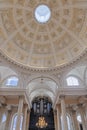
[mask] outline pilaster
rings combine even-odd
[[[27,113],[28,105],[26,103],[24,106],[24,112],[23,125],[23,130],[26,130],[26,125],[27,117]]]
[[[61,101],[61,108],[62,118],[62,122],[63,130],[68,130],[67,118],[66,111],[65,98],[65,96],[62,96],[60,97]]]
[[[23,106],[23,98],[25,97],[21,96],[19,98],[19,102],[17,115],[17,119],[16,130],[20,130],[21,117]]]

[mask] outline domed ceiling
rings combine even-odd
[[[3,53],[11,59],[18,63],[22,64],[22,65],[31,67],[36,68],[40,68],[42,69],[51,67],[52,68],[61,66],[66,64],[69,63],[74,60],[84,52],[87,47],[87,1],[85,0],[0,0],[0,49],[2,53]],[[40,14],[38,14],[40,19],[45,20],[47,21],[44,22],[38,21],[35,14],[36,9],[41,5],[45,5],[49,10],[49,11],[45,12],[43,7],[40,17]],[[49,20],[44,19],[48,16],[49,12],[50,11],[50,15],[48,19]]]

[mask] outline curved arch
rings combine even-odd
[[[43,88],[39,88],[34,91],[31,91],[33,92],[29,94],[31,95],[28,96],[30,96],[34,93],[41,91],[41,93],[39,95],[42,93],[43,90],[43,95],[46,93],[53,93],[51,94],[55,96],[52,91],[46,91],[48,90]],[[45,91],[45,92],[44,93],[44,91]],[[50,97],[50,96],[49,95],[49,97]]]
[[[37,99],[36,98],[38,99],[43,98],[43,99],[47,98],[47,99],[51,104],[52,102],[51,98],[45,95],[44,97],[38,96],[35,97],[32,102],[33,102]]]
[[[44,96],[49,98],[52,103],[53,103],[53,100],[49,95],[45,93],[45,95]],[[32,102],[36,96],[37,97],[41,95],[39,94],[38,92],[34,98],[31,99],[31,104]]]
[[[73,75],[69,75],[65,78],[67,79],[69,77],[73,77],[77,79],[79,84],[77,85],[70,85],[73,86],[78,86],[79,87],[84,86],[85,88],[85,85],[81,78],[76,75],[71,74]],[[67,86],[69,86],[68,84]]]
[[[53,103],[53,100],[54,96],[52,92],[48,91],[46,91],[46,89],[37,89],[37,90],[32,92],[29,96],[31,101],[30,101],[31,103],[33,99],[38,96],[45,96],[49,97],[52,101]],[[45,90],[45,92],[43,91]]]
[[[68,87],[69,86],[79,86],[79,82],[77,78],[73,76],[68,76],[66,79]]]
[[[30,94],[38,89],[42,89],[50,91],[52,93],[53,93],[54,96],[56,94],[51,90],[47,88],[35,88],[35,89],[31,91],[29,95],[32,95]]]
[[[2,82],[6,77],[8,77],[12,75],[18,76],[18,74],[13,70],[6,66],[7,67],[3,66],[0,66],[1,79]]]
[[[12,118],[11,126],[10,130],[16,130],[16,123],[17,117],[17,113],[15,113]],[[23,117],[23,114],[21,114],[21,119],[20,130],[22,130]]]
[[[17,77],[19,79],[17,75],[10,75],[8,76],[0,82],[3,84],[7,79],[9,79],[11,77]]]
[[[31,77],[30,78],[27,84],[28,87],[28,83],[29,84],[33,81],[40,78],[41,80],[41,78],[45,79],[46,78],[51,80],[56,83],[57,87],[59,86],[58,78],[57,80],[54,76],[44,75],[42,77],[41,73],[40,75],[34,75]]]
[[[68,74],[65,75],[74,75],[81,79],[82,80],[83,80],[84,74],[84,73],[86,66],[84,65],[82,66],[77,66],[73,69],[66,73]]]
[[[46,92],[43,92],[43,97],[45,94],[46,93],[51,93],[46,95],[48,96],[53,100],[56,95],[57,91],[58,91],[58,87],[56,83],[56,81],[55,83],[52,79],[45,77],[37,77],[33,79],[32,80],[27,87],[30,99],[34,93],[33,99],[36,95],[34,94],[38,93],[36,92],[42,90]],[[38,96],[40,96],[41,92],[40,91]]]
[[[5,87],[9,87],[12,86],[17,87],[18,86],[19,78],[16,76],[15,75],[11,75],[11,76],[6,77],[6,79],[4,79],[3,83],[2,81],[2,86],[5,85]],[[14,81],[15,81],[15,82],[14,83]]]
[[[9,64],[8,60],[6,63],[6,65],[3,61],[0,65],[0,68],[2,66],[6,68],[9,68],[10,69],[18,75],[19,75],[19,73],[17,69],[13,64]]]
[[[32,89],[38,88],[37,87],[37,85],[39,89],[39,87],[43,88],[46,88],[47,85],[47,88],[51,89],[52,91],[55,90],[59,89],[58,88],[58,87],[54,81],[48,78],[43,78],[41,81],[41,77],[37,78],[36,78],[29,83],[27,87],[27,89],[28,87],[30,91],[32,87]],[[42,82],[42,80],[43,80],[43,81]],[[54,90],[52,90],[52,89],[53,89]]]
[[[67,77],[71,76],[76,78],[81,82],[83,82],[81,78],[76,75],[72,74],[67,76]]]

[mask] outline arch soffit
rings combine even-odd
[[[18,78],[18,81],[19,79],[17,75],[10,75],[8,76],[0,82],[3,84],[8,79],[12,77],[15,77]],[[19,82],[19,81],[18,82]]]
[[[41,91],[34,91],[30,96],[30,104],[32,102],[35,97],[41,96],[45,96],[50,98],[52,102],[54,101],[54,97],[53,92],[52,94],[49,90],[49,92],[45,91],[46,92],[42,93],[41,94],[42,88]]]
[[[59,84],[58,79],[54,76],[47,75],[47,74],[42,76],[41,74],[39,75],[32,75],[29,79],[27,85],[27,86],[32,82],[37,79],[39,79],[43,78],[44,79],[45,78],[46,80],[46,78],[51,80],[56,84],[57,88],[59,88]]]
[[[78,78],[82,83],[84,79],[84,73],[85,73],[86,66],[79,66],[79,67],[75,67],[74,69],[71,69],[70,71],[64,73],[64,75],[63,75],[63,79],[66,79],[67,77],[72,76]],[[83,73],[82,77],[80,76],[80,74],[78,74],[79,73],[78,70],[81,70],[80,72],[82,71]],[[81,67],[83,67],[81,68]],[[81,69],[82,69],[82,70]],[[83,77],[83,78],[82,78]]]
[[[1,79],[2,81],[9,77],[13,76],[13,75],[17,77],[18,77],[17,73],[13,70],[6,66],[0,66]]]

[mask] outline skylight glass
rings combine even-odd
[[[40,23],[45,23],[49,20],[51,16],[51,12],[48,6],[46,5],[39,5],[35,10],[35,16],[36,20]]]
[[[9,77],[11,78],[7,79],[6,84],[6,86],[17,86],[18,82],[18,78],[16,77]]]

